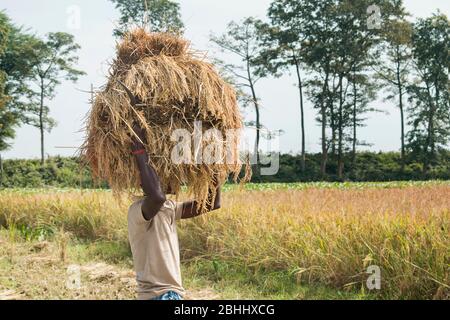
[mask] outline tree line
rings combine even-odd
[[[257,80],[271,75],[277,77],[290,72],[296,76],[299,99],[300,119],[301,162],[299,168],[303,172],[306,167],[306,156],[305,101],[309,100],[316,112],[313,116],[321,128],[321,176],[326,179],[330,162],[336,165],[338,178],[342,180],[356,169],[357,148],[371,143],[359,139],[359,129],[366,125],[367,116],[372,112],[386,112],[373,106],[377,98],[388,100],[399,109],[401,130],[398,134],[402,171],[408,160],[416,161],[421,164],[421,170],[424,175],[439,162],[439,158],[448,147],[450,136],[449,78],[450,60],[450,23],[446,15],[438,11],[430,17],[418,19],[411,22],[401,0],[360,1],[342,0],[274,0],[269,7],[265,20],[248,17],[239,22],[230,22],[225,33],[221,35],[212,35],[211,39],[222,51],[236,55],[241,63],[235,64],[220,63],[223,69],[242,91],[241,98],[244,105],[251,105],[255,111],[256,142],[255,153],[259,153],[259,140],[264,128],[261,123],[261,102],[258,95]]]
[[[4,170],[0,172],[0,188],[41,188],[46,187],[69,188],[83,188],[88,189],[97,188],[108,189],[107,182],[95,182],[88,167],[82,164],[78,157],[51,157],[46,159],[45,165],[41,165],[40,160],[4,160]],[[355,160],[355,167],[346,177],[347,181],[367,182],[384,181],[401,181],[406,180],[410,181],[427,180],[450,180],[450,151],[443,151],[440,156],[438,162],[424,175],[420,169],[421,164],[412,160],[407,161],[402,170],[402,165],[400,152],[387,152],[379,153],[367,152],[357,152]],[[254,175],[251,182],[258,183],[282,183],[323,181],[320,170],[321,160],[321,153],[312,154],[308,153],[306,159],[306,170],[302,172],[299,168],[302,160],[301,155],[283,154],[279,156],[280,167],[277,174],[269,176],[260,176]],[[336,163],[330,162],[328,168],[326,181],[339,181]],[[243,170],[242,175],[246,174]]]
[[[242,107],[251,107],[255,114],[255,119],[245,123],[256,130],[255,155],[260,158],[260,142],[262,138],[270,139],[276,132],[268,132],[263,124],[262,103],[258,85],[261,78],[295,74],[300,116],[298,121],[300,130],[299,145],[301,152],[296,172],[302,177],[309,168],[308,163],[316,162],[319,155],[319,180],[335,176],[340,180],[355,176],[358,169],[358,148],[371,143],[360,138],[360,128],[365,126],[367,118],[372,112],[388,112],[374,106],[376,99],[384,99],[397,108],[400,115],[400,132],[396,133],[399,143],[401,172],[407,171],[411,163],[420,164],[418,170],[425,176],[445,161],[450,137],[449,75],[450,63],[450,23],[446,15],[438,11],[429,17],[412,20],[401,0],[273,0],[264,19],[249,17],[237,22],[231,20],[223,34],[212,34],[209,40],[224,52],[235,55],[237,63],[215,59],[223,75],[236,86]],[[56,88],[63,79],[75,81],[84,73],[76,68],[78,46],[70,34],[58,32],[39,37],[14,25],[4,13],[0,13],[0,151],[7,149],[18,125],[26,124],[39,128],[41,147],[41,163],[44,163],[44,132],[49,131],[56,125],[49,115],[48,101],[54,97]],[[113,34],[119,37],[132,25],[147,25],[151,30],[183,33],[184,27],[178,2],[168,0],[111,0],[120,14],[120,20]],[[311,155],[305,143],[308,134],[304,123],[313,118],[321,129],[321,154]],[[307,101],[314,107],[314,115],[304,113]]]

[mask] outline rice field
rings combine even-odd
[[[353,183],[275,184],[236,186],[225,186],[221,210],[190,221],[182,221],[179,225],[179,232],[186,286],[201,290],[203,286],[214,289],[218,298],[349,299],[450,299],[450,242],[449,238],[450,216],[450,182],[391,182],[386,183]],[[43,297],[74,298],[63,289],[55,289],[50,278],[47,282],[49,294],[27,292],[30,279],[20,278],[20,271],[31,266],[21,262],[21,257],[30,254],[29,248],[43,242],[48,243],[60,264],[79,259],[84,263],[109,263],[128,270],[132,267],[127,240],[126,214],[130,199],[116,200],[111,192],[100,190],[69,190],[41,189],[37,190],[0,190],[0,243],[0,272],[10,272],[10,277],[0,277],[0,292],[14,288],[28,298]],[[94,291],[76,298],[133,298],[133,292],[116,279],[116,295]],[[371,290],[366,284],[371,275],[366,272],[371,265],[380,269],[381,288]]]

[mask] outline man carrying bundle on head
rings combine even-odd
[[[220,209],[220,186],[216,187],[214,201],[208,203],[206,211],[202,210],[196,201],[184,202],[176,202],[166,199],[165,188],[161,185],[159,177],[153,167],[149,165],[148,156],[143,143],[145,139],[141,128],[135,125],[134,130],[138,137],[133,139],[132,151],[136,159],[140,174],[141,184],[145,197],[135,202],[130,206],[128,214],[128,231],[138,286],[138,300],[181,300],[184,294],[184,290],[182,286],[180,264],[180,255],[176,224],[177,220],[197,217],[203,213]]]
[[[117,47],[117,57],[112,63],[110,76],[107,83],[101,91],[97,93],[87,121],[87,136],[82,148],[83,157],[92,170],[93,176],[97,181],[107,181],[115,195],[143,189],[145,197],[133,203],[129,210],[129,235],[138,282],[138,298],[143,299],[180,299],[183,295],[180,272],[180,257],[175,220],[191,218],[220,208],[220,187],[231,175],[237,180],[242,168],[239,150],[239,133],[243,124],[234,88],[219,76],[212,64],[204,60],[204,56],[190,49],[189,42],[176,35],[164,33],[150,33],[143,29],[137,29],[126,34]],[[183,185],[195,201],[179,203],[166,199],[166,194],[180,194]],[[173,135],[182,132],[183,143],[193,143],[194,148],[179,148],[180,142]],[[247,170],[242,182],[250,179],[251,171]]]

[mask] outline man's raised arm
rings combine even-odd
[[[161,187],[159,178],[153,167],[148,164],[148,155],[142,142],[145,141],[144,135],[142,129],[138,126],[134,126],[133,130],[139,138],[133,136],[133,140],[132,151],[135,156],[140,173],[141,184],[145,197],[142,206],[142,211],[144,218],[148,221],[152,219],[160,210],[166,200],[166,196]]]

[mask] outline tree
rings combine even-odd
[[[310,70],[316,73],[311,86],[310,96],[316,101],[315,108],[319,110],[318,122],[321,124],[321,147],[322,151],[321,162],[321,174],[324,179],[326,175],[326,168],[328,160],[328,153],[330,145],[334,146],[334,135],[335,131],[334,120],[333,103],[335,95],[334,91],[330,89],[330,82],[332,75],[331,63],[332,59],[335,28],[333,21],[334,17],[333,0],[326,0],[316,6],[312,1],[304,2],[305,8],[303,11],[307,22],[305,30],[308,36],[306,51],[306,63]],[[331,142],[327,137],[327,126],[329,122],[332,132]],[[334,81],[331,83],[333,88]],[[317,90],[313,89],[317,86]]]
[[[388,90],[389,94],[386,99],[397,101],[400,113],[401,143],[401,151],[402,171],[404,170],[406,154],[406,148],[405,137],[406,133],[405,124],[405,103],[404,98],[407,92],[408,82],[408,78],[411,73],[411,58],[412,60],[411,45],[412,27],[410,23],[405,20],[406,14],[401,12],[396,20],[388,21],[383,29],[383,37],[382,41],[377,47],[374,53],[375,59],[379,59],[379,63],[373,65],[378,78],[381,82]]]
[[[15,123],[15,120],[11,113],[6,108],[8,97],[5,91],[7,78],[7,74],[4,70],[0,69],[0,152],[7,149],[10,146],[7,142],[8,139],[14,138],[14,131],[13,127]],[[8,37],[10,32],[10,28],[9,21],[6,16],[0,12],[0,60],[3,59],[4,54],[6,50]],[[1,185],[1,176],[0,178],[0,187]],[[1,154],[0,156],[0,164],[1,162]],[[0,171],[0,175],[2,174]]]
[[[9,141],[15,137],[15,127],[17,124],[17,118],[15,114],[9,110],[8,105],[11,99],[11,98],[6,91],[8,75],[4,67],[5,55],[7,51],[9,43],[9,39],[13,28],[8,17],[4,13],[0,12],[0,187],[2,186],[3,180],[3,165],[1,152],[8,149],[10,145]]]
[[[318,119],[322,127],[322,156],[321,173],[325,176],[328,157],[328,150],[330,146],[334,156],[337,150],[338,177],[343,179],[344,157],[344,145],[349,139],[345,129],[354,125],[350,118],[353,114],[351,104],[347,100],[351,74],[355,67],[366,63],[368,50],[372,44],[371,33],[366,26],[366,10],[369,5],[365,2],[339,1],[328,0],[317,3],[313,1],[301,1],[284,0],[279,2],[289,5],[289,11],[284,12],[292,19],[291,24],[295,26],[300,26],[305,36],[305,61],[309,68],[316,74],[311,84],[313,90],[308,90],[320,114]],[[331,132],[331,138],[327,140],[327,125]]]
[[[368,8],[372,6],[373,1],[329,0],[319,1],[307,0],[303,1],[287,0],[278,0],[280,10],[291,26],[300,27],[305,36],[304,57],[305,64],[312,72],[312,81],[307,84],[312,86],[308,92],[319,112],[318,119],[322,126],[322,162],[321,167],[322,175],[325,176],[326,166],[328,159],[328,150],[331,146],[331,154],[337,156],[338,177],[343,180],[344,170],[344,155],[347,148],[346,144],[352,140],[356,146],[357,140],[354,136],[356,129],[355,123],[357,118],[354,114],[365,109],[355,105],[358,99],[351,100],[352,79],[355,72],[362,73],[366,72],[366,66],[370,64],[369,51],[379,40],[379,31],[368,27]],[[379,0],[374,2],[381,8],[381,21],[387,21],[396,12],[402,1],[392,0]],[[360,90],[355,93],[353,86],[353,95],[368,94],[369,90]],[[327,139],[327,127],[331,133],[331,137]],[[352,128],[353,136],[348,131]]]
[[[365,114],[370,112],[379,111],[368,104],[376,99],[376,91],[379,87],[378,83],[374,83],[364,70],[359,70],[355,67],[349,79],[352,89],[349,95],[351,103],[351,119],[352,135],[351,139],[352,145],[351,154],[352,166],[352,170],[355,170],[356,166],[357,145],[362,145],[366,146],[371,144],[364,141],[360,141],[357,137],[357,128],[365,126]]]
[[[131,26],[135,25],[143,27],[148,26],[152,31],[159,32],[176,32],[182,33],[184,26],[181,17],[179,4],[170,0],[111,0],[120,13],[119,27],[114,30],[114,35],[119,37],[123,35]]]
[[[256,134],[255,147],[256,163],[259,164],[260,160],[260,156],[259,147],[261,134],[260,103],[255,86],[258,81],[267,74],[265,67],[258,63],[262,48],[259,41],[260,37],[260,29],[261,21],[251,18],[246,18],[241,23],[231,22],[228,24],[226,33],[220,36],[211,35],[211,41],[217,45],[223,52],[231,53],[237,56],[241,64],[232,64],[222,63],[221,67],[234,79],[239,88],[249,92],[250,98],[246,103],[251,103],[254,108],[256,116]]]
[[[10,27],[9,20],[6,15],[0,12],[0,59],[2,59],[6,50],[8,38],[10,31]],[[2,69],[0,69],[0,109],[6,105],[7,99],[7,95],[5,94],[6,80],[6,76],[7,78],[6,72]]]
[[[412,42],[412,49],[416,76],[415,83],[407,87],[411,104],[409,108],[409,123],[413,129],[408,133],[409,147],[416,157],[422,161],[424,174],[428,171],[430,166],[435,162],[439,148],[444,148],[450,139],[450,105],[449,81],[450,59],[450,23],[447,17],[439,12],[428,18],[419,20],[413,25]]]
[[[18,123],[17,117],[13,113],[8,111],[5,107],[0,108],[0,152],[9,149],[11,145],[8,140],[15,138],[15,132],[14,128]]]
[[[41,157],[41,163],[43,164],[45,160],[44,149],[44,131],[50,132],[55,125],[55,121],[49,116],[49,108],[45,103],[46,99],[49,100],[54,99],[56,87],[61,84],[61,80],[66,80],[76,82],[80,76],[86,74],[73,66],[79,61],[76,53],[80,46],[74,42],[74,37],[69,34],[60,32],[49,33],[44,40],[36,42],[33,47],[35,54],[35,58],[32,70],[32,80],[37,87],[37,90],[30,90],[27,95],[30,102],[27,107],[27,115],[26,119],[27,123],[40,129]]]
[[[301,131],[301,171],[304,172],[306,163],[306,142],[305,123],[304,100],[304,80],[302,76],[303,54],[303,50],[306,40],[306,36],[303,31],[305,22],[302,18],[292,21],[290,12],[286,7],[285,1],[276,0],[272,3],[268,11],[268,16],[271,22],[270,25],[265,24],[262,32],[264,49],[261,54],[261,62],[269,71],[273,76],[281,76],[283,70],[289,70],[294,67],[297,80],[297,85],[299,96],[300,119]]]
[[[349,52],[358,50],[366,47],[363,43],[355,44],[355,36],[360,30],[361,22],[354,17],[362,18],[358,14],[363,8],[347,1],[340,1],[328,0],[319,2],[313,1],[275,0],[269,10],[269,16],[273,24],[280,30],[283,36],[284,47],[302,53],[298,56],[290,55],[291,60],[297,68],[301,109],[303,110],[303,86],[300,75],[299,57],[313,73],[312,79],[305,84],[310,87],[309,94],[320,114],[318,120],[322,127],[322,158],[321,169],[322,175],[326,176],[326,165],[328,158],[328,149],[330,145],[334,154],[336,142],[336,134],[338,134],[338,149],[339,175],[342,176],[343,159],[344,123],[349,122],[344,119],[345,109],[345,96],[348,86],[345,80],[351,69],[353,62],[350,58]],[[327,129],[328,123],[331,130],[331,140],[327,139]],[[335,109],[336,97],[338,97],[338,110]],[[339,79],[337,84],[332,79]],[[360,56],[364,57],[360,50]],[[304,147],[301,153],[304,154]]]
[[[3,54],[0,60],[0,70],[5,74],[4,94],[7,98],[6,108],[18,118],[19,123],[28,123],[28,112],[32,107],[29,97],[32,92],[29,81],[33,78],[33,69],[36,59],[36,47],[41,41],[33,35],[26,33],[22,29],[10,24],[10,31],[7,38],[7,44]]]
[[[346,140],[352,142],[352,158],[354,163],[357,142],[356,129],[362,122],[358,123],[358,115],[373,110],[366,105],[375,98],[374,91],[367,79],[368,68],[373,62],[370,58],[369,52],[380,40],[379,31],[369,27],[367,9],[372,6],[372,1],[339,1],[334,9],[336,13],[334,21],[336,28],[334,33],[335,47],[333,51],[332,69],[338,80],[337,91],[338,100],[336,113],[337,125],[337,153],[338,179],[344,179],[344,152]],[[380,7],[383,16],[379,17],[382,21],[388,21],[391,15],[398,10],[397,6],[399,2],[395,1],[378,1],[374,2]],[[351,128],[353,132],[350,139],[346,139],[346,128]]]
[[[2,70],[0,70],[0,152],[6,150],[11,146],[8,140],[15,138],[15,132],[14,127],[18,124],[18,120],[14,113],[9,110],[7,106],[8,105],[9,97],[6,95],[5,90],[7,77],[6,73]],[[1,161],[1,153],[0,155],[0,163]],[[2,58],[0,55],[0,59]],[[1,180],[0,183],[1,186]]]
[[[26,33],[20,28],[16,27],[4,13],[0,12],[0,151],[6,150],[11,146],[9,141],[15,137],[15,127],[26,121],[26,111],[28,104],[26,97],[30,91],[26,83],[29,79],[32,73],[32,64],[35,57],[33,47],[37,40],[35,37]]]

